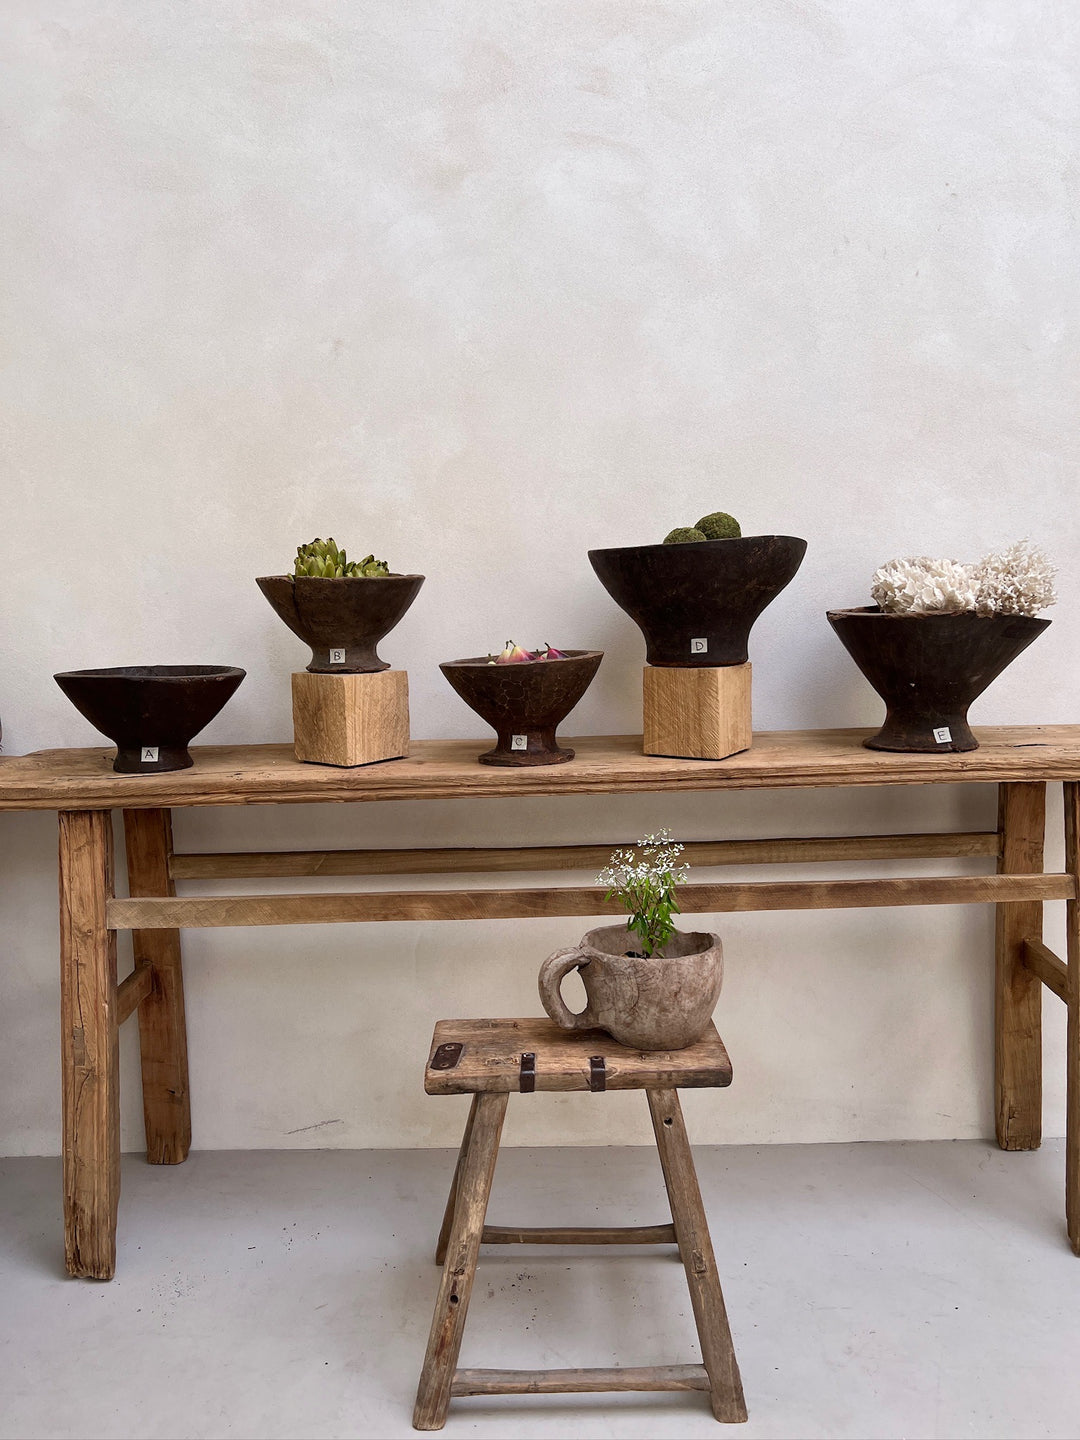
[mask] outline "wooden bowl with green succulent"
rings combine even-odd
[[[314,673],[370,673],[390,668],[377,652],[377,644],[397,625],[411,605],[425,579],[424,575],[391,573],[387,564],[371,554],[352,562],[331,538],[299,546],[292,574],[257,577],[257,585],[281,619],[312,651],[307,670]]]

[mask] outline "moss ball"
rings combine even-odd
[[[664,539],[663,544],[676,544],[698,542],[706,540],[706,536],[700,529],[691,527],[679,527],[672,530]]]
[[[697,522],[695,529],[702,533],[705,538],[711,540],[731,538],[739,538],[742,534],[739,522],[730,515],[724,512],[714,512],[705,516]]]

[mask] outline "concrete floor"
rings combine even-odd
[[[453,1157],[445,1151],[200,1152],[172,1170],[125,1158],[118,1277],[110,1284],[70,1281],[61,1272],[58,1162],[50,1159],[0,1160],[0,1437],[406,1437],[436,1283],[431,1251]],[[699,1148],[697,1158],[751,1416],[742,1437],[1076,1437],[1080,1432],[1080,1266],[1062,1236],[1062,1144],[1051,1141],[1038,1153],[1005,1155],[985,1143]],[[485,1250],[462,1355],[463,1364],[538,1367],[686,1362],[698,1359],[682,1271],[668,1250],[609,1251]],[[666,1217],[658,1166],[652,1149],[505,1150],[489,1217],[496,1223],[649,1223]],[[701,1395],[479,1398],[454,1402],[446,1435],[692,1437],[720,1434]]]

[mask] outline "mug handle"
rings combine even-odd
[[[596,1022],[589,1005],[579,1014],[575,1014],[568,1009],[561,994],[561,982],[566,974],[589,963],[581,949],[576,946],[557,951],[543,962],[539,972],[538,983],[540,998],[547,1014],[560,1028],[570,1031],[595,1028]]]

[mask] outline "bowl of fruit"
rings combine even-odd
[[[555,730],[586,692],[604,655],[600,650],[559,650],[547,645],[533,652],[508,641],[501,653],[442,662],[440,669],[460,697],[496,731],[497,744],[479,756],[480,763],[503,766],[532,766],[565,763],[573,758],[574,750],[560,745]]]

